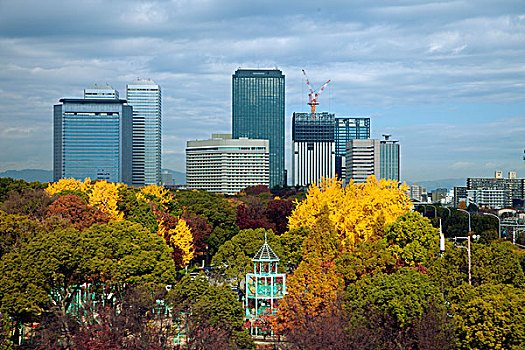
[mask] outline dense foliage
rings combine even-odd
[[[468,284],[467,252],[464,245],[447,241],[445,253],[439,253],[439,216],[446,237],[466,235],[468,218],[464,213],[439,207],[423,211],[427,218],[412,209],[402,184],[370,177],[365,184],[350,184],[344,188],[336,179],[327,179],[303,192],[285,188],[270,190],[264,186],[250,187],[233,197],[191,190],[169,191],[155,185],[138,188],[101,181],[67,179],[48,185],[0,178],[0,349],[10,349],[14,343],[29,337],[21,325],[37,331],[41,338],[31,347],[45,349],[104,349],[125,348],[156,349],[171,348],[175,339],[183,340],[178,348],[197,349],[254,349],[254,344],[245,327],[241,300],[244,295],[245,275],[253,270],[252,258],[266,240],[280,258],[279,270],[287,273],[287,295],[281,300],[276,314],[268,317],[274,331],[286,336],[286,346],[298,349],[521,349],[525,343],[524,275],[525,253],[508,242],[497,240],[497,219],[471,212],[472,229],[481,239],[471,243],[471,263],[472,286]]]

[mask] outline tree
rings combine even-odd
[[[184,219],[180,218],[170,238],[170,244],[174,247],[179,248],[182,252],[182,266],[187,266],[193,257],[193,239],[191,231]]]
[[[296,328],[307,329],[309,317],[321,317],[326,309],[333,304],[344,285],[342,280],[336,272],[335,261],[340,251],[338,236],[334,226],[330,224],[328,206],[324,206],[319,215],[308,236],[302,244],[303,260],[295,271],[294,275],[288,281],[287,293],[280,303],[274,325],[274,330],[286,334],[296,332]]]
[[[206,243],[210,235],[212,230],[212,226],[208,223],[206,218],[202,215],[196,214],[189,212],[184,212],[181,217],[185,220],[191,231],[193,236],[194,249],[196,255],[201,256],[207,253],[208,247]]]
[[[412,205],[406,194],[407,185],[401,185],[396,181],[382,179],[378,182],[375,177],[371,175],[364,184],[357,184],[351,183],[344,188],[341,187],[341,182],[335,179],[323,179],[319,185],[310,187],[306,199],[298,204],[289,219],[289,229],[313,225],[317,216],[323,207],[327,206],[330,214],[329,218],[339,233],[344,246],[349,247],[355,246],[358,242],[367,240],[375,234],[382,236],[384,228],[410,209]]]
[[[96,181],[88,193],[89,197],[89,204],[94,207],[102,211],[107,213],[113,220],[123,220],[123,214],[118,209],[119,189],[122,185],[104,181]]]
[[[125,186],[121,186],[119,189],[118,211],[123,213],[124,219],[132,222],[136,222],[141,224],[152,232],[158,232],[158,225],[155,214],[150,204],[143,200],[137,199],[136,190],[133,188]]]
[[[46,194],[43,189],[29,189],[21,192],[11,192],[8,196],[5,202],[1,205],[0,209],[9,214],[27,215],[34,219],[40,220],[44,218],[48,205],[54,201]]]
[[[478,287],[474,287],[465,284],[455,289],[451,296],[451,302],[455,313],[454,317],[457,323],[458,349],[504,349],[513,350],[522,349],[525,342],[525,306],[523,302],[525,294],[521,288],[516,288],[509,285],[486,284]]]
[[[111,218],[108,214],[97,209],[89,205],[82,199],[78,196],[74,195],[65,195],[60,197],[47,208],[47,217],[59,217],[69,222],[75,229],[82,230],[90,227],[94,224],[104,224],[109,222]]]
[[[79,179],[77,180],[73,178],[68,178],[64,179],[61,179],[57,182],[49,184],[46,191],[50,197],[56,194],[60,194],[62,192],[76,192],[74,191],[86,192],[91,186],[91,180],[88,178],[84,179],[84,183]]]
[[[393,223],[386,228],[384,238],[388,243],[388,248],[397,258],[402,259],[404,263],[410,266],[421,265],[426,265],[436,257],[439,250],[439,231],[432,226],[429,219],[423,217],[418,213],[412,211],[401,216]]]
[[[210,285],[206,277],[202,274],[193,279],[189,276],[185,276],[170,292],[168,296],[168,302],[174,307],[173,312],[180,315],[179,319],[188,336],[187,349],[253,349],[255,346],[243,324],[243,308],[229,287]]]
[[[27,320],[42,312],[54,313],[60,320],[64,319],[74,297],[84,283],[89,283],[94,286],[105,286],[106,290],[117,288],[123,283],[130,284],[141,283],[149,285],[174,283],[176,274],[175,267],[170,257],[170,251],[161,238],[149,232],[139,225],[123,221],[110,223],[105,225],[95,225],[81,232],[71,229],[42,233],[30,240],[22,243],[17,251],[12,251],[2,257],[0,264],[0,301],[2,310],[19,320]],[[68,331],[65,327],[64,332],[67,338]]]
[[[271,230],[269,231],[260,228],[255,230],[250,229],[242,230],[230,240],[223,244],[213,258],[212,265],[219,269],[230,279],[237,283],[237,287],[241,287],[240,283],[245,277],[248,272],[253,271],[253,264],[252,259],[264,243],[264,238],[266,233],[268,243],[274,251],[279,257],[283,257],[284,253],[278,238]]]
[[[35,222],[26,217],[23,216],[7,214],[1,211],[0,212],[0,259],[6,254],[12,251],[18,251],[20,245],[45,230]]]
[[[181,212],[185,211],[200,215],[206,218],[208,223],[213,227],[212,231],[206,243],[208,244],[210,254],[213,255],[223,243],[230,239],[240,230],[235,223],[236,219],[236,209],[221,195],[203,191],[185,190],[187,191],[178,191],[174,193],[177,207]]]
[[[278,234],[283,234],[287,229],[288,221],[288,217],[291,215],[293,206],[292,202],[288,200],[270,200],[264,210],[264,215],[266,219],[272,226],[271,228]]]
[[[21,193],[27,190],[36,189],[43,189],[47,187],[47,185],[36,181],[29,183],[24,180],[20,179],[15,180],[12,178],[6,177],[2,177],[4,178],[0,178],[0,203],[4,202],[8,196],[14,193]]]
[[[347,288],[346,308],[350,315],[349,331],[360,334],[364,328],[377,333],[376,338],[384,339],[383,344],[370,347],[377,349],[401,349],[422,348],[421,344],[433,344],[435,349],[453,349],[453,326],[447,317],[443,298],[438,286],[429,278],[412,268],[401,268],[397,273],[389,274],[380,273],[373,275],[367,275]]]

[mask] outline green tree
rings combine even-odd
[[[11,215],[0,211],[0,258],[12,251],[16,251],[19,249],[19,245],[28,240],[38,233],[39,233],[45,230],[35,222],[26,217],[17,215]]]
[[[37,181],[31,182],[29,183],[24,180],[20,179],[16,180],[12,178],[6,177],[8,178],[0,178],[0,203],[4,202],[8,196],[13,193],[21,193],[24,191],[32,189],[43,189],[47,187],[47,184],[41,183]]]
[[[243,324],[244,314],[241,304],[237,301],[237,297],[229,287],[210,285],[206,277],[202,274],[193,279],[189,276],[185,276],[170,292],[168,296],[168,301],[174,308],[174,312],[179,313],[179,320],[189,336],[188,343],[188,348],[203,349],[255,349],[254,344]]]
[[[158,224],[154,213],[150,205],[143,200],[138,200],[136,194],[137,190],[133,188],[125,186],[121,186],[119,190],[118,210],[124,213],[124,219],[132,222],[136,222],[141,224],[152,232],[157,232],[158,228]]]
[[[284,257],[284,253],[278,237],[271,230],[267,231],[263,229],[248,229],[242,230],[230,240],[223,244],[213,258],[212,265],[225,274],[227,278],[236,282],[238,287],[241,287],[241,283],[245,277],[247,273],[253,271],[253,264],[252,259],[264,243],[265,231],[268,243],[274,251],[280,257]],[[282,264],[279,264],[280,269],[283,269]]]
[[[418,212],[409,212],[399,217],[395,222],[388,226],[385,230],[384,238],[388,244],[388,248],[397,258],[402,259],[405,264],[412,266],[421,264],[426,265],[436,257],[439,251],[439,231],[432,226],[429,219],[422,217]]]
[[[455,289],[451,296],[451,301],[455,315],[458,339],[458,349],[496,349],[515,350],[522,349],[525,342],[525,293],[522,288],[516,288],[509,285],[485,284],[476,288],[465,284]]]
[[[138,283],[149,285],[174,283],[176,274],[175,267],[170,257],[170,251],[161,238],[145,229],[140,225],[124,221],[94,226],[82,232],[71,229],[40,233],[32,239],[21,244],[19,249],[5,254],[0,262],[0,301],[2,310],[19,320],[31,319],[34,315],[44,312],[57,314],[57,319],[63,319],[70,307],[74,296],[85,282],[91,283],[94,287],[103,285],[108,290],[112,287],[118,288],[121,283],[133,284]]]

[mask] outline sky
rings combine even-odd
[[[518,178],[525,175],[525,0],[411,1],[328,0],[318,1],[176,0],[145,1],[123,0],[0,0],[0,171],[33,168],[52,170],[52,107],[63,97],[82,97],[83,90],[93,85],[109,83],[125,98],[125,86],[138,77],[155,80],[162,88],[162,145],[163,167],[184,172],[186,140],[208,139],[212,133],[231,133],[231,77],[237,68],[280,68],[286,76],[286,167],[291,170],[291,114],[309,111],[306,82],[300,70],[305,69],[315,89],[331,78],[330,83],[320,96],[318,110],[345,116],[370,116],[372,138],[391,133],[401,144],[401,178],[408,182],[467,177],[491,177],[495,170],[517,171]]]

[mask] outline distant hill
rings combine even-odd
[[[414,182],[421,186],[425,187],[429,191],[436,190],[434,189],[441,188],[446,188],[450,190],[451,189],[456,186],[466,186],[466,178],[454,178],[450,179],[444,179],[429,181],[422,181]]]
[[[174,183],[174,185],[181,185],[186,184],[186,174],[181,172],[176,171],[169,169],[162,169],[162,172],[167,171],[172,174]]]
[[[22,179],[29,182],[35,181],[44,182],[49,182],[53,181],[53,170],[33,169],[24,169],[22,170],[8,170],[0,173],[0,177],[10,177],[14,179]]]

